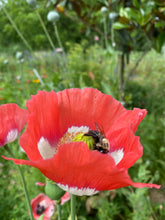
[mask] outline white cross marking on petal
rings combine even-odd
[[[44,159],[48,159],[53,157],[55,153],[55,149],[56,151],[55,147],[52,147],[49,143],[47,139],[43,137],[41,137],[38,143],[38,149],[40,153],[43,158]]]
[[[57,185],[65,191],[70,192],[68,193],[80,196],[86,195],[88,196],[93,195],[99,192],[99,191],[93,188],[94,189],[87,187],[83,188],[79,188],[75,186],[76,187],[69,187],[68,185],[64,185],[59,183]]]
[[[71,133],[75,133],[82,132],[87,133],[89,131],[89,127],[85,126],[77,127],[78,126],[73,126],[67,129],[69,130],[66,132]]]
[[[124,155],[124,153],[123,149],[118,149],[120,150],[117,150],[113,152],[110,153],[110,154],[113,158],[115,162],[116,165],[121,161]]]
[[[18,136],[18,130],[17,129],[13,129],[9,131],[7,135],[5,143],[9,143],[15,140]]]

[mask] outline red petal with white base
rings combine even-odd
[[[6,144],[15,140],[18,136],[20,132],[23,128],[26,122],[26,120],[28,112],[26,110],[19,108],[16,104],[10,103],[12,104],[4,104],[0,106],[0,146],[2,146]]]
[[[38,93],[36,96],[32,96],[31,100],[27,101],[27,106],[29,113],[27,120],[28,121],[26,130],[20,138],[19,142],[22,148],[23,148],[27,155],[30,160],[38,160],[43,159],[40,154],[37,144],[41,137],[45,137],[50,143],[54,148],[60,136],[59,129],[59,119],[58,102],[56,93],[52,91],[53,92],[45,92],[43,91]]]
[[[143,152],[143,148],[141,144],[140,145],[139,137],[137,137],[133,134],[135,133],[139,124],[143,119],[147,113],[148,112],[144,109],[133,108],[135,109],[126,111],[118,117],[110,127],[108,133],[107,131],[106,136],[110,142],[110,151],[115,151],[121,149],[123,149],[124,154],[122,159],[120,163],[118,164],[118,168],[124,168],[128,169],[129,168],[142,156]]]
[[[138,187],[161,187],[154,184],[149,184],[133,183],[128,174],[127,170],[142,154],[142,147],[139,141],[139,138],[134,136],[137,126],[146,114],[146,110],[135,109],[127,111],[119,102],[108,95],[105,95],[95,89],[89,88],[82,89],[84,90],[76,89],[65,90],[57,93],[53,92],[40,92],[29,101],[27,103],[29,112],[27,129],[21,137],[20,143],[31,161],[11,159],[18,164],[26,164],[37,168],[47,177],[51,179],[64,188],[71,189],[71,192],[80,195],[89,195],[91,188],[91,192],[114,189],[131,185]],[[110,152],[107,154],[103,154],[97,151],[93,151],[89,150],[86,144],[82,142],[75,142],[59,146],[57,153],[51,155],[51,150],[56,144],[69,128],[73,126],[87,126],[91,129],[95,129],[95,121],[103,128],[110,143]],[[46,150],[50,151],[49,158],[39,151],[40,146]]]
[[[119,150],[122,149],[123,153],[123,155],[121,159],[117,165],[118,168],[123,168],[127,169],[129,168],[142,156],[143,152],[143,148],[139,141],[139,137],[136,137],[130,128],[121,128],[120,129],[108,133],[107,136],[107,137],[110,142],[110,152],[114,152]]]
[[[83,126],[87,125],[91,128],[95,129],[95,121],[99,123],[103,127],[105,131],[108,130],[110,124],[119,116],[126,111],[122,105],[117,101],[110,96],[104,94],[95,89],[87,88],[82,90],[78,89],[65,90],[56,94],[54,91],[48,92],[43,91],[38,93],[36,96],[32,96],[32,99],[27,102],[27,107],[29,112],[28,121],[26,132],[21,136],[20,140],[20,144],[28,156],[29,160],[38,160],[42,158],[37,145],[41,137],[43,137],[48,140],[52,147],[56,144],[59,138],[64,135],[68,128],[74,126]]]
[[[42,161],[35,161],[37,162],[23,160],[11,159],[17,164],[24,164],[28,165],[33,166],[39,169],[45,176],[59,184],[70,187],[75,187],[75,192],[71,192],[77,194],[77,188],[82,190],[86,188],[93,189],[96,191],[109,190],[123,187],[136,184],[133,183],[128,174],[126,169],[118,169],[115,165],[113,158],[107,154],[102,154],[97,151],[90,151],[85,143],[81,142],[73,142],[75,143],[65,144],[59,147],[57,154],[53,158]],[[138,187],[144,186],[151,187],[155,187],[155,184],[139,184]],[[86,191],[84,194],[86,195]]]

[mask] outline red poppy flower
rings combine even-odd
[[[108,95],[103,94],[96,89],[88,88],[81,89],[71,89],[56,93],[54,91],[48,92],[43,91],[34,96],[27,103],[27,107],[29,111],[27,126],[26,130],[20,138],[20,144],[27,154],[30,161],[13,159],[16,164],[26,164],[38,168],[45,176],[54,181],[64,190],[77,195],[91,195],[103,190],[109,190],[123,187],[131,185],[135,187],[151,187],[160,188],[160,186],[154,184],[138,183],[134,183],[130,178],[128,174],[128,169],[142,156],[143,150],[138,138],[134,135],[140,122],[145,116],[148,111],[136,108],[132,110],[127,110],[122,106],[120,102]],[[104,131],[105,139],[109,144],[108,152],[104,153],[99,150],[95,150],[89,149],[88,145],[82,141],[73,142],[75,137],[80,133],[86,135],[89,131],[96,132],[96,122]],[[100,144],[98,140],[96,144]]]
[[[26,122],[26,120],[28,112],[25,110],[20,108],[15,104],[4,104],[0,106],[0,147],[6,144],[15,140],[18,136],[20,132],[23,128]]]
[[[40,216],[44,214],[44,218],[42,219],[46,220],[50,220],[50,219],[53,214],[55,210],[54,206],[55,202],[49,198],[49,197],[42,193],[40,193],[37,197],[31,200],[31,205],[34,219],[38,219]]]

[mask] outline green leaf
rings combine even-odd
[[[160,28],[161,27],[165,27],[165,25],[163,21],[160,21],[155,23],[155,27]]]
[[[133,3],[135,7],[139,8],[139,1],[137,0],[133,0]]]
[[[130,27],[128,26],[130,25],[119,23],[121,22],[116,22],[113,24],[113,28],[116,29],[122,29]]]
[[[163,33],[160,33],[157,39],[157,48],[155,48],[159,51],[157,52],[161,52],[163,46],[165,42],[165,32],[161,32]]]

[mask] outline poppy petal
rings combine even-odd
[[[137,109],[131,110],[126,110],[119,102],[108,95],[104,95],[96,89],[88,88],[81,89],[71,89],[56,93],[54,91],[48,92],[38,92],[37,96],[32,96],[32,99],[27,102],[27,106],[29,113],[26,131],[23,134],[20,139],[20,144],[23,148],[31,161],[8,158],[5,159],[13,160],[16,164],[26,164],[38,168],[44,175],[58,184],[63,189],[71,193],[78,195],[89,195],[97,193],[98,191],[115,189],[131,185],[137,187],[153,187],[157,188],[161,187],[154,184],[148,184],[134,183],[129,177],[127,169],[131,166],[142,156],[143,150],[138,137],[133,136],[139,124],[146,114],[146,110]],[[82,128],[96,131],[95,121],[102,131],[103,130],[110,144],[110,152],[105,154],[95,150],[90,150],[84,142],[73,142],[73,138],[78,132],[82,132]],[[70,130],[74,130],[74,135],[73,132],[68,136]],[[94,141],[96,141],[93,136]]]
[[[147,187],[152,188],[160,189],[161,185],[154,184],[150,183],[137,183],[133,182],[131,185],[134,187],[139,188]]]
[[[70,195],[67,191],[61,198],[61,205],[63,205],[68,201],[70,200]]]
[[[104,128],[105,133],[109,128],[109,127],[112,123],[118,117],[124,112],[127,110],[121,105],[121,103],[114,99],[112,96],[106,95],[102,93],[96,89],[89,88],[79,89],[75,88],[73,89],[66,90],[57,93],[58,99],[60,119],[60,123],[61,133],[65,133],[69,127],[74,126],[88,126],[92,129],[95,129],[95,122],[96,122],[103,128]]]
[[[135,134],[136,131],[138,126],[143,119],[146,115],[147,114],[147,110],[145,109],[134,108],[133,110],[127,110],[122,114],[118,117],[116,119],[109,129],[109,130],[114,131],[119,129],[123,127],[127,127],[131,129]]]
[[[109,190],[127,186],[133,184],[130,178],[126,169],[119,169],[115,166],[115,162],[111,156],[107,154],[103,154],[97,151],[90,151],[85,143],[81,142],[74,142],[76,143],[66,144],[60,146],[57,153],[53,158],[42,161],[36,161],[36,162],[21,160],[12,159],[15,163],[20,164],[26,164],[37,168],[46,176],[54,181],[62,188],[66,190],[67,189],[69,193],[73,193],[77,195],[89,195],[89,193],[93,194],[103,190]]]
[[[18,105],[12,103],[10,104],[4,104],[0,106],[0,146],[2,146],[6,144],[15,140],[18,136],[20,132],[23,128],[26,122],[26,120],[28,112],[25,110],[18,107]]]
[[[24,150],[28,156],[29,159],[34,160],[42,159],[42,157],[38,149],[38,142],[40,147],[41,146],[40,142],[42,137],[49,142],[52,147],[54,146],[54,147],[60,136],[59,131],[59,118],[58,105],[57,96],[55,92],[50,92],[40,91],[36,96],[32,96],[31,100],[27,101],[27,106],[29,113],[27,126],[26,130],[22,135],[19,142],[21,146]]]
[[[119,151],[119,150],[123,152],[122,157],[118,163],[119,164],[116,164],[118,168],[123,168],[127,169],[129,168],[142,156],[143,152],[143,148],[141,144],[140,145],[139,137],[136,137],[130,128],[121,128],[121,129],[113,131],[111,134],[110,131],[107,135],[107,137],[110,143],[110,151],[112,155],[113,153],[114,152]]]

